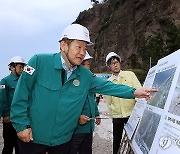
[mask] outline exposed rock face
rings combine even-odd
[[[167,20],[170,19],[178,26],[180,26],[180,0],[109,0],[102,4],[96,4],[90,9],[86,11],[80,13],[79,16],[75,22],[79,23],[87,27],[90,31],[91,39],[95,44],[94,46],[89,49],[89,51],[94,58],[93,61],[93,72],[103,72],[107,69],[105,65],[105,58],[109,51],[114,51],[119,54],[122,58],[122,66],[124,69],[131,68],[130,57],[134,54],[139,56],[137,52],[138,45],[141,37],[145,37],[147,39],[157,33],[161,33],[165,34],[167,30]]]

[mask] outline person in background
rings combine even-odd
[[[96,102],[98,106],[101,98],[102,100],[102,95],[98,94],[97,93],[95,99],[96,97]]]
[[[2,89],[4,89],[4,88],[0,83],[0,122],[2,119],[1,120],[2,115]]]
[[[82,111],[81,115],[79,119],[79,123],[76,129],[75,130],[71,140],[70,150],[69,154],[92,154],[92,147],[93,133],[95,125],[94,123],[96,123],[98,125],[100,124],[101,120],[100,118],[98,109],[97,104],[95,101],[95,94],[91,93],[88,94],[88,95]],[[94,57],[91,57],[88,52],[86,52],[86,55],[81,65],[86,68],[89,69],[90,69],[90,59]]]
[[[98,93],[131,99],[135,97],[150,99],[150,92],[157,92],[157,89],[137,89],[124,85],[118,85],[111,82],[102,80],[94,76],[92,72],[82,66],[80,66],[85,56],[88,45],[93,44],[90,40],[88,29],[80,24],[73,24],[66,27],[63,31],[59,42],[60,44],[60,52],[56,53],[34,55],[29,61],[24,70],[17,84],[11,107],[10,118],[19,138],[18,142],[20,154],[43,154],[46,150],[50,154],[65,154],[69,153],[70,141],[72,137],[74,130],[77,126],[82,109],[89,93]]]
[[[123,130],[124,126],[127,122],[129,117],[130,116],[135,104],[135,99],[125,99],[112,96],[106,96],[106,101],[108,106],[109,114],[112,116],[113,120],[113,154],[117,154],[118,150],[119,150],[120,144],[122,137]],[[111,71],[112,73],[111,77],[108,80],[114,83],[118,84],[122,84],[130,86],[137,89],[142,87],[139,81],[134,73],[130,71],[123,71],[122,72],[120,62],[121,64],[121,57],[114,52],[110,52],[106,57],[106,64]]]
[[[1,86],[0,91],[1,95],[0,99],[2,108],[3,126],[3,132],[4,146],[2,152],[2,154],[12,154],[13,152],[13,148],[15,148],[15,153],[18,154],[18,140],[16,132],[10,121],[10,109],[16,85],[21,74],[26,64],[23,58],[19,56],[14,56],[10,61],[8,67],[9,65],[9,70],[11,71],[10,75],[7,76],[1,80],[0,84]]]

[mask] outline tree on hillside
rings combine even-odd
[[[167,24],[167,37],[163,39],[162,34],[158,33],[147,40],[145,40],[144,36],[141,40],[138,49],[139,50],[137,50],[142,60],[141,67],[143,69],[147,71],[149,69],[150,63],[150,56],[151,58],[151,66],[153,66],[157,64],[157,62],[159,59],[164,57],[179,49],[180,49],[180,27],[176,27],[176,26],[172,21],[168,21]],[[131,57],[131,61],[134,66],[133,66],[134,68],[139,67],[138,63],[134,62],[138,60],[135,59],[133,59],[137,57],[133,57],[132,59]]]
[[[139,52],[142,59],[142,63],[141,65],[142,69],[146,70],[146,72],[149,68],[150,64],[150,57],[151,59],[151,66],[152,66],[156,65],[157,61],[161,58],[165,56],[167,55],[165,54],[167,54],[165,49],[164,48],[164,41],[161,34],[159,33],[155,34],[157,35],[151,37],[150,39],[146,41],[147,40],[142,40],[141,44],[138,50],[138,52]]]
[[[168,24],[168,28],[167,35],[168,37],[165,42],[166,42],[166,48],[169,54],[170,53],[171,53],[179,49],[180,49],[180,26],[179,28],[175,26],[175,24],[173,22],[169,21]]]

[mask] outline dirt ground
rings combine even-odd
[[[99,107],[100,115],[102,118],[107,118],[109,119],[102,119],[101,123],[98,127],[96,124],[95,129],[93,136],[93,154],[112,154],[112,122],[111,118],[109,118],[108,114],[107,110],[107,106],[104,102],[103,100],[99,103]],[[0,153],[1,153],[3,145],[2,130],[2,122],[0,122]]]
[[[101,120],[101,124],[98,126],[96,125],[94,133],[93,146],[93,154],[112,154],[112,138],[113,140],[112,133],[112,120],[109,116],[107,110],[107,105],[102,100],[99,104],[100,117],[101,116],[103,118],[109,118],[107,119],[103,119]]]

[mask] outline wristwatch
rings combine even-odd
[[[27,129],[32,127],[29,125],[26,126]]]

